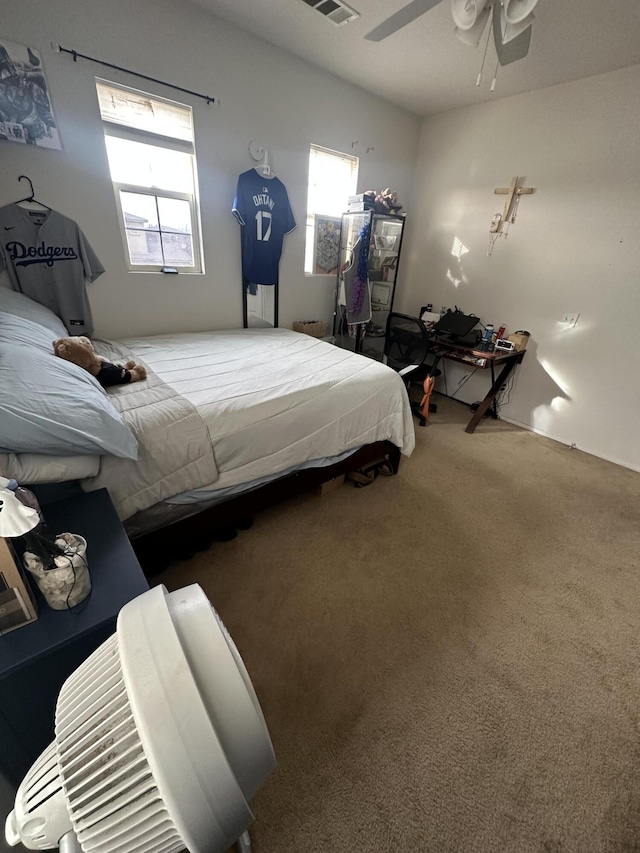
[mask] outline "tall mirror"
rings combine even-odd
[[[243,322],[245,328],[274,328],[278,326],[278,285],[264,285],[245,282],[243,289]]]

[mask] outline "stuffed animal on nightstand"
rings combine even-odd
[[[82,335],[54,340],[53,347],[55,355],[76,364],[86,370],[97,379],[100,384],[105,387],[143,380],[147,377],[146,369],[134,361],[127,361],[124,366],[108,362],[97,355],[89,338]]]

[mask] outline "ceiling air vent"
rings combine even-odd
[[[345,24],[359,17],[359,13],[344,3],[333,0],[302,0],[308,5],[320,12],[337,26]]]

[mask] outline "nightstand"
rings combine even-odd
[[[87,558],[92,584],[92,593],[86,604],[80,604],[75,612],[51,610],[38,592],[38,620],[0,637],[0,773],[17,786],[40,752],[53,740],[55,706],[59,690],[66,679],[96,648],[114,632],[118,613],[123,605],[148,589],[148,584],[106,490],[101,489],[43,506],[45,521],[54,533],[69,532],[81,534],[87,541]]]

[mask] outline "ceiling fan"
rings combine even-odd
[[[494,40],[499,61],[503,66],[523,58],[528,54],[531,38],[531,25],[534,19],[533,11],[539,0],[451,0],[453,18],[455,25],[455,35],[464,43],[470,46],[477,46],[489,19],[492,15]],[[404,7],[384,21],[365,36],[367,40],[378,42],[390,36],[439,4],[443,0],[410,0]]]

